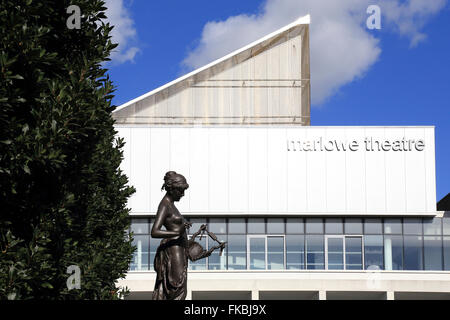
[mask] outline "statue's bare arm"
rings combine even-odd
[[[159,204],[158,210],[155,221],[152,228],[151,232],[151,236],[154,238],[170,238],[175,237],[180,235],[180,233],[176,231],[162,230],[162,227],[167,216],[168,212],[167,206],[163,204]]]

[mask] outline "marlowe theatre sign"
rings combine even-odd
[[[358,151],[361,147],[366,151],[423,151],[425,148],[425,142],[421,139],[409,139],[403,138],[400,140],[382,140],[371,137],[365,137],[362,141],[354,140],[349,141],[337,140],[327,140],[322,137],[318,139],[310,140],[287,140],[287,151]]]
[[[269,126],[235,127],[208,126],[202,127],[149,127],[117,126],[118,134],[125,139],[124,160],[121,166],[137,191],[130,199],[129,204],[132,214],[155,214],[161,199],[161,181],[164,173],[170,170],[182,173],[187,179],[190,186],[179,208],[182,213],[194,215],[259,214],[359,214],[366,213],[379,214],[432,213],[436,212],[435,180],[434,127],[273,127]]]

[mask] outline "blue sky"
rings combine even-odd
[[[208,0],[180,1],[108,0],[109,4],[115,11],[109,15],[112,24],[117,25],[115,38],[120,44],[119,51],[108,66],[110,75],[117,89],[113,103],[119,105],[175,79],[194,67],[207,63],[213,58],[218,58],[252,40],[294,20],[305,12],[311,12],[311,68],[313,103],[311,110],[311,125],[434,125],[436,129],[436,167],[437,201],[450,192],[450,7],[446,0],[380,0],[382,30],[368,30],[365,26],[367,3],[361,0],[314,0],[214,1]],[[330,41],[319,41],[326,38],[337,39],[335,48],[328,48]],[[345,58],[350,47],[356,57],[350,61]],[[337,52],[335,60],[326,55],[328,51]],[[326,27],[331,20],[333,28]]]

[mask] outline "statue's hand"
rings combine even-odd
[[[184,224],[185,229],[190,229],[188,228],[192,227],[192,223],[188,221],[185,221]]]
[[[202,224],[200,228],[201,231],[206,230],[207,226],[206,224]]]

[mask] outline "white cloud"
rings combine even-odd
[[[368,16],[365,9],[374,2],[369,0],[266,0],[260,14],[231,16],[224,21],[208,22],[204,27],[199,44],[193,51],[189,52],[182,65],[191,69],[202,66],[243,46],[307,14],[311,14],[310,40],[311,52],[311,80],[312,100],[313,104],[320,104],[333,95],[342,86],[358,78],[362,77],[377,60],[381,52],[379,41],[375,36],[378,31],[368,30],[365,23]],[[430,17],[438,12],[445,6],[447,0],[379,0],[382,18],[381,26],[389,28],[410,39],[411,46],[416,45],[426,37],[421,30]]]
[[[135,56],[141,50],[137,47],[131,45],[136,38],[137,33],[132,19],[128,10],[124,5],[123,0],[105,0],[107,9],[106,13],[108,22],[114,27],[111,33],[112,35],[112,42],[120,45],[115,48],[110,57],[112,62],[118,64],[128,61],[133,61]]]

